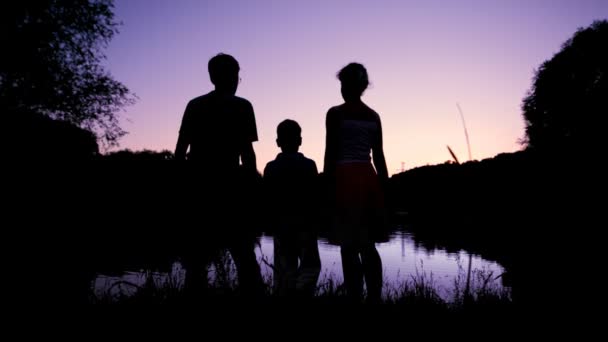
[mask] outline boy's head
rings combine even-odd
[[[240,80],[239,75],[240,67],[236,59],[230,55],[221,53],[211,58],[208,64],[208,68],[211,81],[216,86],[216,90],[233,94],[235,94]]]
[[[297,152],[302,142],[301,133],[301,128],[297,122],[292,120],[287,119],[280,123],[277,128],[277,144],[281,149],[282,151],[287,153],[292,152]]]

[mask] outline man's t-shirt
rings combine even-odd
[[[250,102],[237,96],[223,97],[213,91],[208,94],[201,96],[190,101],[186,108],[180,130],[180,134],[190,145],[190,152],[189,159],[194,161],[203,166],[210,172],[230,172],[237,169],[239,165],[239,155],[243,145],[253,142],[258,140],[254,111]]]

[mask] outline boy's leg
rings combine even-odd
[[[318,246],[318,243],[316,235],[309,232],[303,232],[298,235],[300,265],[297,278],[296,289],[299,294],[306,296],[313,296],[315,292],[321,269],[321,264]]]
[[[296,280],[298,264],[297,253],[295,252],[295,248],[292,237],[278,234],[274,238],[274,277],[275,293],[280,296],[289,295],[292,293],[296,286]]]

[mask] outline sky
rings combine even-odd
[[[303,142],[300,151],[316,162],[322,170],[325,141],[325,116],[328,109],[343,102],[336,73],[350,62],[360,62],[368,69],[371,85],[362,100],[381,115],[384,137],[384,147],[389,173],[445,162],[451,158],[446,146],[450,146],[461,161],[468,159],[467,144],[457,104],[461,106],[469,132],[472,157],[479,160],[522,149],[519,140],[525,136],[521,104],[532,83],[535,69],[544,61],[551,58],[579,28],[588,26],[595,20],[608,19],[608,0],[218,0],[115,0],[115,16],[123,25],[106,50],[108,71],[138,96],[138,102],[121,113],[121,126],[130,133],[120,140],[120,149],[174,150],[184,109],[189,100],[214,90],[207,73],[207,60],[221,52],[233,55],[240,63],[242,81],[236,94],[251,101],[255,110],[259,141],[254,144],[260,172],[280,151],[275,142],[277,125],[287,117],[301,123]]]

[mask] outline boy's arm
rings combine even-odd
[[[310,167],[310,173],[313,178],[316,178],[318,175],[318,169],[316,163],[315,164],[314,160],[311,160]]]

